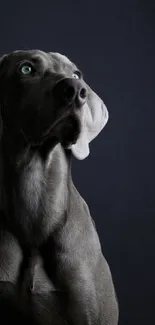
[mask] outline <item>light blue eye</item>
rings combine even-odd
[[[80,76],[78,72],[76,72],[72,74],[72,77],[78,79],[80,78]]]
[[[32,73],[32,69],[31,65],[26,64],[22,66],[21,69],[22,74],[27,75],[31,74]]]

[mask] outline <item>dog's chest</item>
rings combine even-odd
[[[20,230],[26,239],[36,242],[40,244],[42,240],[46,239],[51,232],[55,229],[61,220],[65,210],[66,194],[66,190],[65,192],[67,176],[62,165],[64,163],[62,153],[61,154],[61,160],[57,152],[54,157],[51,158],[53,164],[43,164],[42,160],[38,157],[34,157],[29,164],[26,165],[19,174],[17,180],[13,199],[14,201],[16,225],[18,222],[19,234]]]
[[[47,234],[48,215],[46,205],[46,203],[44,199],[46,190],[46,184],[43,171],[43,167],[40,161],[35,159],[21,171],[16,179],[15,185],[13,189],[14,218],[15,224],[17,228],[17,233],[18,237],[20,236],[22,241],[26,243],[30,243],[35,245],[44,239]]]
[[[21,198],[23,209],[24,209],[28,212],[26,213],[32,214],[32,217],[36,217],[38,214],[42,195],[45,190],[45,181],[43,175],[43,168],[40,162],[38,160],[35,164],[35,165],[31,164],[26,167],[25,168],[21,174],[19,181],[19,183],[18,194]]]

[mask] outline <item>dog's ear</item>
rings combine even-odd
[[[90,150],[89,149],[89,144],[100,132],[103,129],[107,122],[109,116],[108,111],[105,105],[98,95],[87,85],[88,95],[86,104],[82,107],[82,110],[77,114],[80,114],[79,119],[80,117],[81,125],[81,131],[79,137],[77,141],[74,145],[70,146],[73,154],[77,159],[82,160],[86,158],[89,154]]]
[[[4,55],[0,57],[0,98],[1,100],[2,86],[2,70],[3,64],[7,55]],[[3,123],[1,115],[1,101],[0,103],[0,141],[1,139],[1,138],[3,130]]]

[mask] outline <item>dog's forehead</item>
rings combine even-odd
[[[56,61],[60,64],[68,66],[74,66],[75,68],[75,64],[74,63],[70,61],[68,57],[62,54],[55,52],[49,52],[50,58],[51,56],[52,61]]]
[[[76,65],[72,62],[70,61],[68,57],[62,54],[55,52],[50,52],[46,53],[41,51],[37,51],[32,55],[36,58],[40,58],[40,59],[44,65],[44,66],[47,70],[48,68],[52,70],[53,72],[58,73],[69,72],[77,69]]]
[[[6,57],[7,59],[7,64],[9,64],[9,66],[13,68],[14,67],[21,61],[27,60],[36,59],[40,60],[45,67],[48,66],[48,65],[50,61],[49,55],[45,52],[38,50],[17,50],[5,55],[1,58]]]
[[[72,62],[66,56],[56,52],[46,52],[39,50],[29,50],[22,51],[18,50],[11,53],[10,54],[11,62],[10,60],[11,65],[13,65],[22,60],[30,59],[36,59],[42,65],[45,70],[47,69],[51,69],[53,71],[57,73],[60,73],[64,71],[68,71],[77,69],[76,65]]]
[[[50,64],[50,59],[48,54],[46,52],[39,50],[26,50],[24,51],[19,50],[15,51],[11,53],[10,54],[11,60],[13,60],[13,58],[16,62],[21,60],[32,59],[37,59],[41,61],[45,66],[48,66],[49,62]]]
[[[52,64],[53,68],[54,71],[56,72],[67,71],[65,72],[72,70],[76,70],[77,68],[75,64],[69,60],[66,56],[59,53],[54,52],[50,52],[48,53],[51,59]]]

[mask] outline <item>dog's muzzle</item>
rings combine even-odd
[[[77,79],[70,78],[66,78],[61,80],[54,86],[53,91],[53,96],[56,103],[60,105],[66,105],[64,106],[71,105],[78,107],[82,107],[85,104],[87,96],[87,91],[83,84],[81,80]]]

